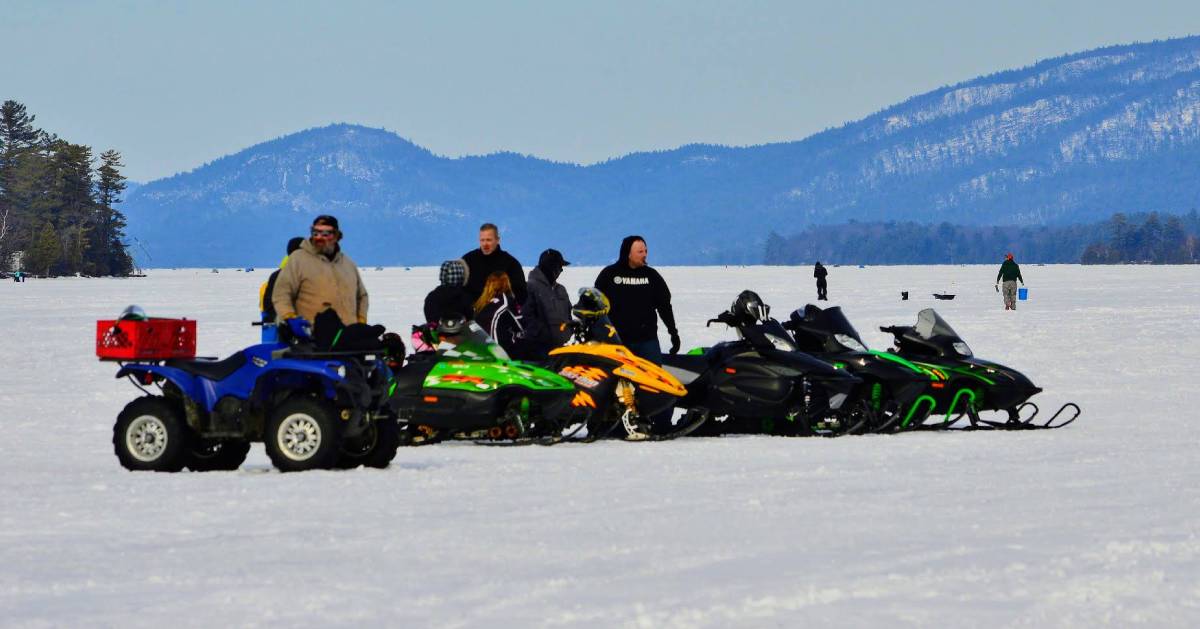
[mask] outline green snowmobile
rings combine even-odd
[[[397,416],[405,443],[416,446],[449,438],[494,440],[516,442],[542,441],[549,444],[561,440],[564,429],[578,423],[571,418],[587,413],[575,412],[572,402],[577,390],[570,381],[552,371],[533,365],[510,360],[504,350],[475,323],[460,319],[440,321],[436,329],[419,330],[436,350],[411,354],[405,365],[394,370],[389,390],[389,404]]]
[[[965,429],[1023,429],[1058,428],[1071,424],[1081,413],[1079,406],[1071,402],[1062,405],[1048,420],[1037,419],[1038,407],[1028,399],[1041,392],[1024,374],[1007,366],[977,358],[962,338],[932,308],[918,312],[917,324],[913,326],[884,326],[879,329],[893,335],[895,346],[891,351],[928,371],[941,380],[931,384],[929,395],[921,397],[930,407],[929,415],[943,415],[945,420],[904,427],[923,428],[956,428],[955,424],[965,416],[969,422]],[[1005,417],[1000,420],[988,419],[979,415],[983,411],[999,412]]]

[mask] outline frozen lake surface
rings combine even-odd
[[[94,358],[94,322],[137,302],[152,316],[185,316],[199,320],[199,354],[223,356],[255,341],[256,291],[270,271],[151,271],[149,277],[123,280],[69,279],[0,282],[0,531],[0,627],[434,626],[593,627],[867,626],[1050,627],[1200,626],[1200,399],[1195,378],[1200,350],[1200,267],[1026,267],[1031,299],[1006,313],[993,286],[997,266],[830,268],[830,295],[874,348],[891,342],[878,325],[912,324],[920,307],[935,306],[981,357],[1019,368],[1046,391],[1033,399],[1044,408],[1075,400],[1085,414],[1064,430],[1008,433],[929,433],[812,440],[747,436],[646,443],[605,442],[552,447],[490,448],[461,443],[401,450],[390,469],[278,474],[258,444],[238,473],[127,473],[112,454],[111,433],[116,414],[139,393]],[[815,297],[811,268],[665,268],[685,348],[732,337],[723,326],[703,327],[744,288],[756,289],[781,317]],[[418,319],[423,296],[436,284],[436,268],[363,270],[371,296],[371,319],[403,332]],[[569,267],[561,280],[571,291],[592,281],[598,269]],[[954,292],[955,301],[933,301],[932,292]]]

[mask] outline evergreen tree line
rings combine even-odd
[[[22,271],[29,274],[51,276],[82,274],[92,276],[126,276],[132,273],[133,264],[124,244],[125,217],[115,208],[126,185],[119,169],[123,167],[120,154],[113,150],[104,151],[96,160],[90,147],[72,143],[34,127],[35,116],[29,114],[23,104],[9,100],[0,105],[0,270]]]
[[[1169,215],[1161,216],[1156,212],[1135,216],[1128,216],[1122,213],[1114,214],[1106,224],[1107,238],[1088,245],[1081,257],[1081,263],[1087,264],[1149,263],[1154,264],[1183,264],[1196,263],[1200,257],[1200,216],[1194,208],[1186,215]]]
[[[772,231],[765,242],[764,263],[783,265],[810,264],[816,261],[837,264],[958,264],[999,263],[1007,252],[1013,252],[1019,262],[1040,263],[1195,263],[1200,255],[1196,239],[1200,231],[1200,219],[1194,209],[1186,215],[1161,215],[1157,213],[1130,215],[1118,213],[1108,220],[1096,223],[1059,226],[965,226],[948,223],[928,224],[913,222],[851,222],[834,225],[813,225],[796,234],[784,236]]]

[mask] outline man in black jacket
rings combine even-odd
[[[610,318],[624,344],[637,355],[656,363],[661,363],[661,347],[657,334],[657,318],[661,318],[671,339],[670,354],[678,353],[681,344],[674,318],[669,288],[659,273],[646,264],[647,248],[643,237],[632,235],[623,240],[617,262],[604,268],[597,277],[595,286],[608,297],[611,304]]]
[[[480,247],[465,254],[463,258],[469,269],[467,281],[465,288],[473,301],[479,298],[483,291],[488,276],[497,271],[504,272],[508,277],[518,304],[523,304],[527,297],[526,282],[521,264],[512,256],[500,248],[500,238],[498,227],[491,223],[484,223],[479,229],[479,239]]]
[[[565,287],[556,282],[564,267],[569,264],[556,249],[547,249],[540,254],[538,265],[528,274],[528,297],[521,310],[523,327],[530,354],[533,359],[545,358],[550,350],[566,343],[571,335],[565,324],[571,322],[571,302]]]

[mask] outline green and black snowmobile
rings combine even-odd
[[[885,432],[922,423],[931,411],[932,392],[944,381],[931,370],[919,366],[894,353],[870,350],[838,306],[824,309],[809,303],[805,308],[794,310],[782,326],[791,333],[798,349],[845,370],[863,380],[866,400],[873,410],[867,423],[858,428],[857,432]]]
[[[450,438],[503,441],[516,443],[533,442],[554,443],[561,439],[563,430],[571,425],[582,424],[582,414],[571,407],[576,388],[569,380],[545,368],[510,360],[502,348],[476,324],[460,319],[441,322],[432,341],[437,350],[411,354],[403,368],[395,369],[390,388],[389,404],[398,417],[405,444],[418,445]]]
[[[942,422],[905,426],[927,428],[957,428],[960,419],[967,418],[966,429],[1023,429],[1060,428],[1073,422],[1081,413],[1079,406],[1070,402],[1063,404],[1048,420],[1038,422],[1038,407],[1028,399],[1042,391],[1018,370],[975,357],[971,349],[946,321],[931,308],[919,311],[916,326],[884,326],[879,329],[893,335],[895,347],[889,351],[931,372],[942,380],[932,385],[927,403],[930,407],[930,414],[945,416]],[[1003,420],[986,419],[979,414],[985,411],[999,412],[1005,415]]]

